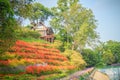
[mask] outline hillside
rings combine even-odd
[[[13,46],[10,50],[0,57],[0,72],[1,76],[4,76],[8,74],[34,74],[38,76],[50,74],[57,73],[69,72],[70,70],[74,70],[75,68],[76,67],[72,65],[66,57],[62,55],[58,49],[52,48],[49,44],[35,43],[30,43],[19,40],[17,41],[16,42],[15,46]]]

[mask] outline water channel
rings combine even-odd
[[[98,71],[102,72],[108,75],[110,79],[111,80],[120,80],[120,66],[118,67],[110,67],[106,68],[98,69]]]

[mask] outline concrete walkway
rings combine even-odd
[[[110,80],[110,78],[108,77],[109,76],[97,70],[96,70],[90,75],[88,80]]]
[[[84,70],[80,71],[78,71],[64,78],[60,79],[61,80],[79,80],[79,76],[87,73],[92,71],[94,68],[92,67],[93,68],[88,68]]]

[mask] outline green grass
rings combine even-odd
[[[96,69],[102,69],[105,68],[103,69],[115,68],[120,68],[120,66],[112,66],[108,65],[110,66],[106,66],[99,68]]]
[[[68,75],[65,73],[60,73],[62,74],[57,74],[49,77],[44,80],[56,80],[64,77]]]
[[[36,42],[45,43],[49,43],[46,41],[41,39],[29,38],[20,38],[20,40],[22,40],[26,42]]]
[[[5,76],[4,75],[3,80],[36,80],[37,77],[29,74],[25,74],[21,75],[11,76]]]

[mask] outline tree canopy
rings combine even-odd
[[[0,0],[0,53],[4,53],[5,51],[9,50],[9,48],[13,45],[16,40],[16,32],[15,32],[18,21],[16,18],[16,16],[25,17],[26,13],[25,13],[26,11],[23,11],[26,9],[27,10],[28,5],[29,5],[32,0],[21,0],[23,1],[19,0]]]
[[[10,0],[10,4],[12,9],[13,9],[14,13],[14,15],[19,24],[21,24],[23,20],[24,19],[28,18],[29,14],[30,15],[29,11],[31,10],[31,5],[34,0]]]
[[[108,40],[110,41],[105,42],[104,45],[104,51],[110,51],[108,53],[111,53],[114,57],[115,60],[114,61],[115,63],[119,63],[120,61],[120,42],[116,41]],[[110,55],[111,54],[109,54],[109,55]]]
[[[83,49],[82,52],[83,59],[86,61],[88,67],[89,66],[104,66],[113,64],[120,63],[120,42],[116,41],[108,40],[110,41],[102,42],[92,50],[90,49]]]
[[[2,53],[9,49],[13,44],[14,43],[16,38],[15,33],[15,29],[14,31],[15,27],[15,22],[16,24],[14,17],[14,13],[13,9],[12,9],[9,1],[7,0],[0,0],[0,53]]]
[[[79,50],[84,48],[86,44],[89,44],[97,39],[98,36],[95,30],[96,28],[96,21],[93,14],[91,10],[84,7],[80,4],[79,4],[78,0],[58,0],[58,2],[57,7],[54,7],[52,8],[54,16],[53,17],[51,21],[51,26],[55,29],[53,30],[57,33],[62,40],[63,38],[63,42],[67,44],[70,43],[71,47],[72,45],[71,49],[79,49]]]
[[[52,15],[52,14],[49,9],[45,7],[40,3],[39,3],[35,2],[37,3],[32,3],[30,13],[29,11],[30,15],[28,17],[31,21],[36,22],[34,21],[39,22],[37,21],[42,22],[47,19],[48,19],[49,16]]]

